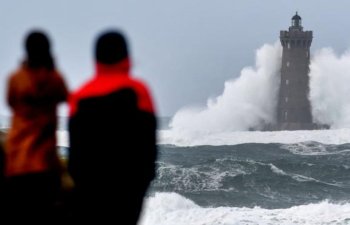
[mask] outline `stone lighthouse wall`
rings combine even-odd
[[[312,31],[303,31],[301,26],[295,27],[291,26],[288,31],[280,31],[280,38],[283,48],[281,74],[281,79],[278,100],[276,124],[269,126],[266,130],[304,130],[326,128],[325,126],[320,126],[312,122],[311,105],[308,97],[309,95],[309,76],[310,52],[310,48],[312,40]]]

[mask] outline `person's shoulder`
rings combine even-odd
[[[93,84],[93,79],[91,79],[87,81],[82,85],[70,93],[68,97],[68,101],[70,108],[70,113],[69,111],[70,116],[72,116],[76,113],[77,109],[77,105],[79,101],[85,97],[91,88],[91,87]]]
[[[63,74],[61,73],[62,72],[56,69],[53,69],[55,70],[51,70],[53,71],[51,72],[53,77],[57,79],[63,79]]]
[[[74,96],[78,97],[79,96],[84,95],[84,93],[88,92],[91,88],[92,87],[94,86],[95,80],[96,79],[90,79],[84,83],[79,87],[73,91],[72,91],[71,95]]]
[[[152,98],[152,95],[148,86],[146,82],[139,78],[131,78],[133,83],[133,86],[136,91],[137,95],[139,98],[139,106],[142,110],[153,113],[154,114],[155,113],[155,109]]]
[[[49,72],[51,73],[50,76],[48,76],[51,81],[56,84],[61,85],[62,83],[65,84],[65,80],[63,74],[58,70],[55,69]]]
[[[140,78],[130,77],[131,82],[136,89],[144,92],[149,92],[149,88],[147,82]]]
[[[27,74],[26,68],[25,68],[22,66],[21,66],[17,68],[11,72],[10,73],[8,77],[8,82],[15,82],[17,80],[21,80],[23,76],[24,76],[26,72]]]

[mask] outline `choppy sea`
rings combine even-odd
[[[259,225],[302,224],[350,224],[350,129],[311,131],[251,132],[235,132],[184,138],[163,126],[158,136],[159,150],[157,176],[152,184],[145,202],[142,216],[139,225],[214,225],[255,224]],[[67,131],[62,126],[58,133],[59,143],[63,154],[68,148]]]

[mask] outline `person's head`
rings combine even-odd
[[[54,69],[54,64],[50,49],[50,42],[47,36],[43,31],[38,30],[37,30],[30,31],[25,40],[26,60],[29,67],[34,69],[41,68]]]
[[[112,65],[110,64],[115,64],[129,57],[128,49],[125,37],[124,36],[120,31],[114,30],[108,30],[99,35],[96,41],[95,48],[95,59],[98,63],[107,64]]]

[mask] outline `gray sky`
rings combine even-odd
[[[331,1],[327,0],[224,0],[211,1],[207,0],[137,0],[100,0],[96,1],[86,0],[1,0],[0,7],[0,114],[8,114],[5,99],[6,81],[8,74],[16,68],[22,60],[24,35],[32,28],[41,28],[47,31],[53,44],[55,56],[59,70],[64,74],[69,87],[72,91],[92,76],[94,67],[92,52],[95,37],[99,32],[108,28],[121,28],[128,36],[134,65],[134,74],[147,82],[152,91],[159,114],[163,116],[171,116],[179,109],[187,105],[205,104],[208,97],[213,97],[221,94],[225,81],[237,77],[243,67],[254,65],[255,50],[265,43],[274,43],[278,38],[280,29],[288,29],[291,17],[298,11],[303,19],[304,29],[314,31],[312,51],[324,47],[332,47],[340,54],[350,47],[350,30],[348,26],[350,19],[350,1],[346,0]]]

